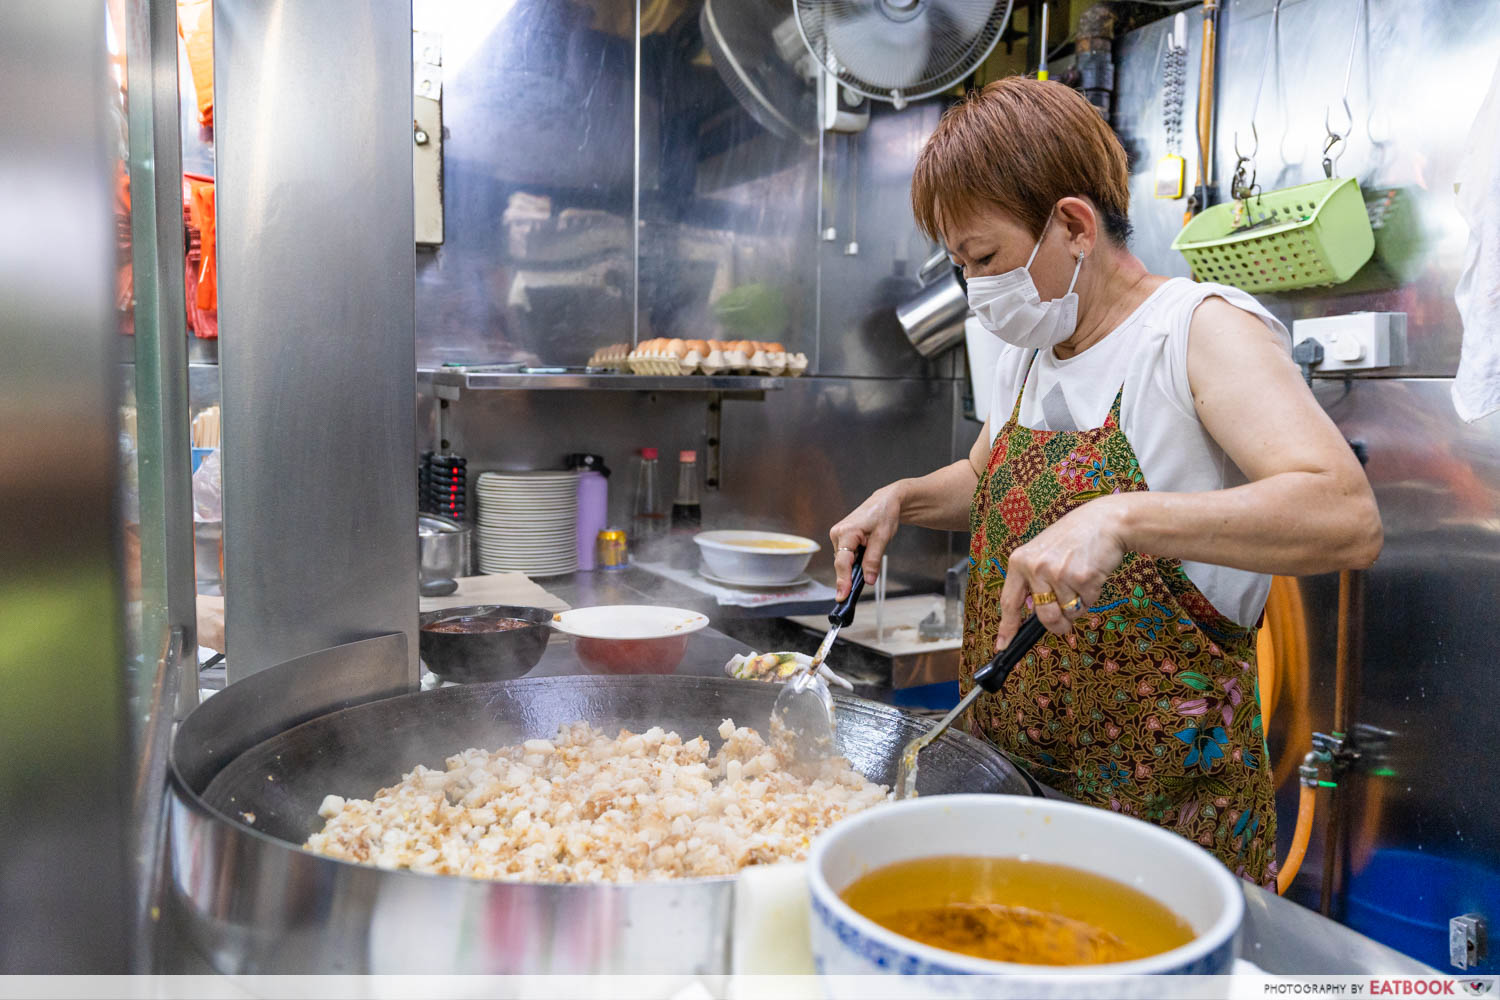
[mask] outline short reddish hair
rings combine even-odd
[[[1069,196],[1087,196],[1101,213],[1104,231],[1121,246],[1130,237],[1127,155],[1114,133],[1087,99],[1063,84],[1015,76],[989,83],[947,111],[918,156],[911,185],[912,210],[920,228],[930,239],[942,239],[941,222],[983,206],[995,206],[1014,215],[1038,238],[1056,201]]]

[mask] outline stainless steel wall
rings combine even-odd
[[[123,153],[119,120],[111,121],[107,101],[119,88],[110,77],[103,4],[6,5],[0,12],[0,88],[12,97],[0,102],[0,216],[8,220],[0,251],[0,460],[0,677],[6,679],[0,709],[0,973],[126,973],[131,943],[126,850],[131,751],[126,702],[117,403],[120,347],[115,310],[117,251],[113,186]]]
[[[746,527],[793,531],[824,541],[829,527],[878,487],[896,478],[923,474],[950,452],[956,384],[941,380],[801,378],[759,400],[723,401],[721,489],[703,493],[704,523],[716,527]],[[626,392],[498,391],[470,394],[448,410],[447,431],[453,449],[469,458],[472,478],[474,470],[558,467],[567,452],[602,453],[611,469],[609,503],[612,522],[628,528],[633,486],[631,458],[641,446],[661,449],[660,486],[669,491],[676,483],[676,453],[682,449],[700,449],[705,449],[708,397]],[[911,582],[939,581],[951,560],[948,533],[904,528],[891,550],[892,577]],[[831,579],[832,556],[826,544],[809,571]],[[428,400],[422,407],[426,435],[436,433],[436,406]]]
[[[370,5],[350,0],[312,4],[220,0],[215,5],[215,76],[222,389],[226,631],[231,679],[330,646],[388,632],[405,632],[409,640],[408,681],[416,682],[416,601],[414,427],[412,100],[410,19],[399,5]],[[371,678],[372,688],[390,687],[388,678]]]
[[[612,341],[631,341],[635,315],[634,200],[634,42],[628,17],[622,34],[614,24],[595,27],[593,11],[571,0],[520,0],[506,4],[461,0],[447,3],[417,2],[412,13],[419,28],[442,35],[443,79],[445,245],[421,252],[417,262],[418,362],[425,365],[453,361],[543,361],[555,364],[582,364],[594,349]]]
[[[1469,426],[1457,420],[1448,396],[1462,334],[1452,297],[1467,231],[1456,212],[1451,188],[1460,152],[1500,52],[1500,25],[1489,0],[1360,0],[1368,5],[1357,43],[1349,98],[1355,124],[1339,173],[1358,177],[1368,199],[1395,194],[1371,263],[1346,286],[1262,298],[1284,320],[1365,310],[1397,310],[1408,315],[1409,356],[1406,366],[1355,379],[1347,392],[1342,381],[1320,381],[1319,395],[1347,437],[1364,441],[1386,529],[1386,548],[1367,580],[1364,681],[1353,719],[1396,730],[1391,775],[1354,783],[1359,804],[1351,836],[1355,878],[1378,848],[1403,848],[1494,865],[1500,854],[1500,786],[1474,756],[1495,725],[1497,639],[1484,623],[1500,587],[1500,416]],[[1338,103],[1354,20],[1355,3],[1285,0],[1277,45],[1267,54],[1270,0],[1231,0],[1225,11],[1221,46],[1217,173],[1223,190],[1233,166],[1233,132],[1247,144],[1250,112],[1263,64],[1268,69],[1257,115],[1259,183],[1266,189],[1319,179],[1325,107]],[[1160,84],[1167,19],[1117,40],[1117,127],[1132,156],[1134,251],[1158,273],[1187,274],[1185,262],[1167,247],[1181,225],[1182,203],[1153,200],[1151,172],[1162,152]],[[1331,726],[1336,584],[1330,577],[1302,581],[1314,644],[1312,724]],[[1300,886],[1316,886],[1322,845],[1316,841]],[[1197,12],[1191,15],[1189,85],[1197,79]],[[1195,90],[1190,90],[1184,120],[1193,121]],[[1282,813],[1284,839],[1292,828],[1289,808]]]
[[[703,40],[702,0],[662,0],[633,15],[628,5],[524,0],[504,8],[472,0],[416,4],[416,25],[443,35],[446,242],[418,257],[417,332],[419,362],[522,360],[581,365],[598,346],[659,336],[776,340],[807,354],[816,375],[756,402],[730,401],[724,411],[725,487],[705,498],[705,516],[720,523],[757,523],[818,537],[877,485],[928,470],[966,452],[978,425],[960,431],[956,353],[929,363],[910,348],[889,310],[917,287],[913,275],[928,251],[910,219],[906,190],[915,153],[937,120],[937,104],[916,105],[900,114],[880,107],[862,136],[818,138],[809,119],[803,137],[768,132],[727,86]],[[650,402],[638,394],[470,393],[450,407],[450,442],[479,466],[555,463],[569,450],[601,451],[619,471],[611,496],[624,503],[628,456],[639,445],[659,445],[665,455],[702,442],[704,398],[663,394]],[[951,548],[947,534],[911,530],[893,553],[900,570],[938,583]],[[787,0],[754,0],[713,6],[725,35],[789,15]],[[747,304],[736,321],[722,321],[715,308],[726,295]],[[434,444],[435,403],[422,402],[421,433]],[[774,59],[768,36],[762,51],[736,50],[747,61]],[[803,467],[818,470],[813,484],[792,473]]]

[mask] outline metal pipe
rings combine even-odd
[[[135,867],[133,964],[139,972],[149,969],[154,924],[148,913],[157,900],[164,836],[163,821],[168,743],[174,723],[197,706],[196,608],[185,289],[177,13],[175,0],[130,0],[125,9],[130,157],[131,249],[135,304],[134,366],[137,410],[143,638],[160,644],[160,656],[145,662],[155,667],[145,703],[132,794],[132,857]]]
[[[1115,68],[1113,58],[1113,39],[1116,32],[1117,14],[1108,4],[1101,3],[1084,10],[1077,23],[1076,64],[1079,75],[1079,88],[1087,99],[1096,107],[1107,122],[1111,121],[1115,80]]]
[[[133,0],[126,11],[129,108],[132,267],[135,278],[135,378],[139,417],[140,484],[144,635],[156,639],[179,629],[183,633],[182,660],[168,665],[174,671],[196,650],[196,615],[185,292],[181,149],[177,79],[177,24],[175,0]],[[169,679],[166,723],[185,716],[197,703],[196,671]]]
[[[1360,571],[1347,570],[1340,573],[1339,579],[1333,740],[1347,741],[1350,728],[1350,714],[1358,699],[1363,651],[1364,574]],[[1348,853],[1344,842],[1349,826],[1351,799],[1348,793],[1348,777],[1335,762],[1333,787],[1324,827],[1324,855],[1319,910],[1326,916],[1333,916],[1335,896],[1347,882]]]
[[[1204,0],[1200,80],[1197,111],[1199,156],[1195,204],[1190,204],[1188,216],[1209,206],[1210,188],[1213,182],[1213,143],[1216,77],[1217,19],[1220,0]]]

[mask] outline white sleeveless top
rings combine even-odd
[[[1122,387],[1121,428],[1135,452],[1148,487],[1155,492],[1205,492],[1242,485],[1248,480],[1207,432],[1197,416],[1186,369],[1190,322],[1199,303],[1214,296],[1261,318],[1291,348],[1287,329],[1247,293],[1228,286],[1173,277],[1160,286],[1125,320],[1102,340],[1069,359],[1058,359],[1050,349],[1039,352],[1005,345],[996,365],[990,414],[990,446],[1009,417],[1024,381],[1025,389],[1018,419],[1022,426],[1037,430],[1072,431],[1101,427]],[[1271,577],[1227,567],[1184,561],[1185,574],[1221,614],[1245,627],[1254,626],[1263,611]]]

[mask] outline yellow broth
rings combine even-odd
[[[752,549],[782,551],[805,551],[810,548],[807,542],[772,539],[736,539],[723,543],[733,547]]]
[[[987,960],[1036,965],[1088,965],[1131,960],[1164,952],[1189,942],[1194,935],[1190,926],[1170,910],[1142,892],[1107,878],[1062,865],[1010,858],[939,856],[896,863],[865,874],[843,891],[842,898],[856,911],[893,932],[930,946]]]

